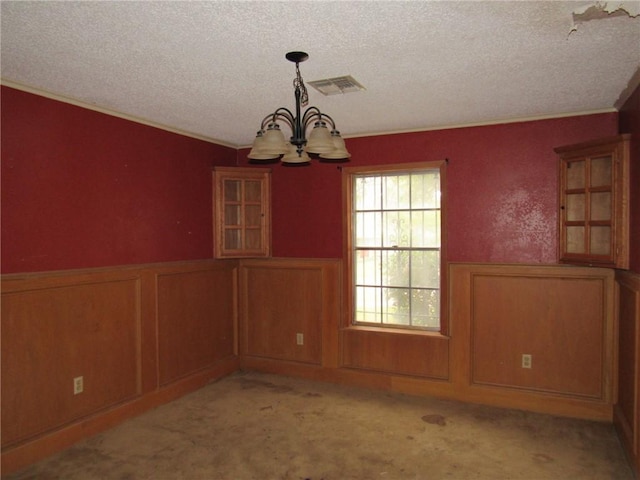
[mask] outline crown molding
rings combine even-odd
[[[344,139],[378,136],[394,135],[443,130],[478,127],[545,120],[606,113],[616,113],[640,83],[640,69],[638,69],[627,87],[616,103],[616,108],[611,108],[586,111],[524,117],[470,123],[445,125],[421,128],[353,134],[354,135],[343,135]],[[12,88],[84,108],[174,133],[238,150],[252,147],[250,145],[239,146],[213,138],[197,134],[112,110],[100,107],[57,94],[8,80],[0,77],[0,84]]]
[[[44,90],[8,80],[4,78],[0,78],[0,84],[15,89],[65,103],[119,118],[148,126],[184,136],[235,149],[239,148],[238,146],[213,138],[183,130],[131,115],[98,106]]]

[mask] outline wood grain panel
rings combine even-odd
[[[435,334],[415,333],[400,333],[392,331],[376,331],[372,329],[360,328],[348,328],[343,331],[343,366],[403,375],[412,375],[442,379],[447,379],[449,372],[449,338]]]
[[[450,267],[450,337],[430,333],[400,332],[344,326],[340,261],[332,259],[249,259],[243,260],[186,262],[59,273],[3,276],[2,335],[3,443],[3,469],[25,464],[142,411],[232,371],[240,365],[234,351],[234,320],[237,315],[243,367],[337,382],[577,417],[610,420],[612,416],[615,338],[613,272],[604,269],[562,266],[455,264]],[[629,429],[637,445],[638,338],[628,333],[638,328],[636,296],[621,290],[621,315],[635,326],[621,326],[620,416],[632,424]],[[95,380],[110,385],[90,407],[75,402],[69,410],[49,392],[77,374],[68,372],[68,357],[81,353],[89,357],[73,360],[84,366],[86,388],[94,388]],[[533,355],[533,376],[521,378],[517,369],[499,364],[525,350]],[[97,315],[103,336],[91,331],[97,323],[79,321]],[[296,345],[295,333],[304,334],[304,345]],[[635,352],[635,363],[629,363],[625,352]],[[66,385],[64,396],[71,397],[71,384]],[[82,349],[88,341],[92,345],[89,354]],[[49,403],[40,415],[44,397]]]
[[[586,267],[478,264],[451,264],[450,269],[451,315],[451,361],[450,380],[455,386],[457,399],[547,413],[603,420],[612,420],[615,371],[615,292],[613,270]],[[533,355],[533,367],[525,372],[521,365],[522,353]]]
[[[8,288],[2,293],[2,442],[4,447],[134,397],[139,393],[140,343],[139,279],[129,278],[98,280],[93,283],[66,283],[68,279],[53,278],[33,290],[27,281],[21,287]],[[85,392],[74,396],[73,378],[83,375]]]
[[[207,260],[159,264],[121,266],[93,269],[6,275],[2,279],[2,472],[8,473],[55,452],[124,420],[200,387],[211,380],[230,373],[239,367],[235,344],[237,291],[237,262]],[[84,393],[73,396],[73,379],[77,376],[84,376]]]
[[[323,352],[338,351],[335,347],[323,345],[323,341],[337,341],[337,335],[328,333],[325,327],[332,322],[337,332],[339,310],[336,300],[339,296],[339,284],[336,280],[339,271],[334,260],[273,259],[269,260],[243,260],[240,267],[241,329],[241,353],[245,355],[320,365],[323,361]],[[296,334],[303,334],[303,345],[297,345]]]
[[[234,354],[235,346],[235,268],[229,264],[217,268],[204,270],[162,274],[157,277],[158,313],[159,376],[160,385],[164,385],[209,366],[217,361]]]
[[[629,272],[616,271],[616,278],[619,289],[619,323],[618,362],[619,366],[618,383],[618,395],[614,420],[624,446],[630,458],[635,459],[635,471],[640,474],[640,275]]]
[[[604,353],[604,290],[603,279],[557,278],[486,275],[476,274],[472,280],[472,383],[518,387],[574,395],[583,395],[599,399],[603,397]],[[522,368],[522,354],[532,355],[532,368]]]

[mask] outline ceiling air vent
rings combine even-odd
[[[365,88],[351,76],[344,76],[308,82],[314,88],[324,95],[332,95],[350,93],[365,90]]]

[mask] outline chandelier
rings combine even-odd
[[[330,116],[321,112],[317,107],[311,106],[301,113],[301,108],[308,106],[308,94],[299,70],[299,63],[308,59],[308,53],[295,51],[285,54],[286,59],[296,64],[296,77],[293,81],[295,97],[295,116],[289,109],[281,107],[265,117],[262,122],[249,154],[247,158],[259,162],[267,163],[279,160],[286,165],[308,165],[311,160],[310,154],[326,161],[347,161],[350,155],[346,148],[345,143]],[[292,135],[287,143],[281,130],[278,121],[286,123],[292,131]],[[306,135],[306,129],[313,124],[314,125],[307,139]],[[331,127],[330,131],[327,124]]]

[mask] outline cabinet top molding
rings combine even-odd
[[[629,141],[632,135],[630,134],[621,134],[621,135],[605,137],[601,138],[578,143],[570,145],[562,146],[554,148],[554,151],[559,154],[577,150],[585,149],[593,147],[601,147],[605,145],[615,144],[616,143]]]

